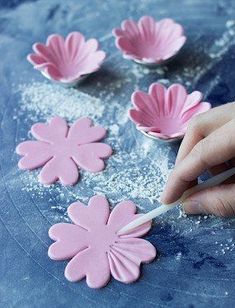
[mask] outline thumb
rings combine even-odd
[[[188,214],[212,214],[218,216],[224,217],[228,217],[235,216],[235,184],[225,184],[227,185],[222,185],[205,190],[194,194],[186,199],[183,203],[184,210]]]

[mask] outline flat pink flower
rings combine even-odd
[[[110,146],[103,143],[95,142],[105,138],[106,130],[100,126],[92,127],[92,121],[88,118],[84,118],[78,119],[70,128],[63,118],[57,116],[51,119],[50,124],[38,123],[33,125],[31,129],[31,133],[38,141],[26,141],[19,144],[16,149],[16,152],[24,157],[20,159],[18,165],[20,169],[27,169],[31,170],[43,166],[39,176],[39,181],[44,184],[52,184],[58,180],[65,185],[71,185],[77,182],[79,175],[78,167],[91,172],[97,172],[104,169],[104,164],[103,159],[107,158],[112,154],[112,150]]]
[[[98,50],[98,41],[95,39],[90,39],[86,41],[83,35],[78,32],[71,32],[65,39],[61,35],[53,34],[48,37],[46,44],[36,43],[32,46],[35,53],[29,54],[27,58],[29,62],[33,64],[34,68],[42,72],[45,77],[57,81],[67,84],[72,84],[79,80],[83,76],[89,74],[98,70],[105,58],[105,52],[101,50]]]
[[[96,195],[89,200],[88,207],[79,202],[72,203],[68,209],[68,215],[74,224],[64,223],[59,223],[52,226],[49,231],[49,237],[55,241],[49,248],[48,254],[51,259],[56,260],[64,260],[71,259],[65,269],[65,276],[70,282],[78,281],[86,277],[86,281],[89,287],[94,288],[101,288],[107,284],[111,276],[117,280],[125,283],[129,283],[137,280],[140,274],[140,264],[152,261],[156,255],[156,251],[153,245],[147,241],[139,238],[148,232],[151,227],[151,221],[123,235],[118,235],[117,232],[125,225],[140,216],[136,213],[136,207],[134,203],[130,201],[124,201],[120,203],[110,212],[108,201],[105,197]]]
[[[121,28],[117,28],[113,30],[113,33],[116,38],[115,43],[118,49],[122,51],[124,58],[135,60],[147,64],[159,64],[173,57],[183,46],[186,40],[184,33],[183,27],[170,18],[167,18],[157,21],[151,16],[142,16],[138,22],[131,20],[126,20],[122,22]]]

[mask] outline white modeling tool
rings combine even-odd
[[[182,203],[186,198],[195,193],[203,190],[209,188],[216,186],[222,183],[229,178],[235,174],[235,167],[232,168],[217,175],[209,179],[208,180],[193,187],[184,192],[182,196],[175,202],[170,204],[164,205],[162,205],[155,209],[147,213],[133,221],[128,224],[119,230],[118,233],[120,235],[125,233],[139,226],[168,211],[178,205]]]

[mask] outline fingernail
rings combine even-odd
[[[187,201],[183,203],[183,207],[185,212],[189,214],[199,214],[203,212],[201,204],[199,202],[190,200],[191,201]]]

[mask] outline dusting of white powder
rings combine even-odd
[[[226,23],[226,30],[220,38],[216,40],[212,46],[209,51],[209,54],[212,59],[220,57],[227,51],[229,46],[234,43],[235,37],[235,20],[228,20]]]
[[[69,117],[69,120],[74,120],[82,116],[89,116],[95,119],[100,118],[104,111],[104,104],[102,104],[100,100],[87,94],[81,92],[75,89],[70,89],[61,87],[57,85],[35,82],[29,85],[22,85],[18,88],[21,93],[21,110],[29,112],[29,116],[33,120],[37,121],[40,116],[46,116],[48,117],[56,115],[63,117]]]
[[[80,172],[82,177],[76,186],[70,187],[64,187],[60,185],[53,185],[49,187],[45,187],[38,182],[37,177],[38,171],[32,171],[20,173],[25,185],[24,189],[34,196],[43,198],[50,191],[52,196],[56,190],[57,196],[57,201],[59,207],[73,199],[86,199],[89,194],[101,193],[107,195],[109,199],[115,203],[124,199],[148,200],[151,204],[158,200],[161,192],[169,174],[169,164],[168,160],[170,148],[166,145],[156,147],[156,143],[149,139],[144,138],[143,142],[139,143],[130,151],[126,151],[121,145],[125,136],[119,134],[121,127],[129,121],[127,117],[123,116],[117,122],[105,126],[109,133],[106,142],[110,144],[114,150],[114,154],[108,159],[106,169],[102,172],[95,174],[83,171]],[[23,113],[25,121],[30,120],[36,122],[42,119],[48,120],[56,114],[67,119],[70,123],[71,122],[82,116],[88,116],[92,118],[96,124],[108,123],[112,117],[113,108],[104,105],[104,101],[100,99],[81,92],[75,89],[68,89],[52,84],[37,82],[33,82],[32,84],[20,85],[18,92],[21,96],[20,109],[15,112],[20,115]],[[128,106],[124,106],[118,105],[118,113],[126,115]],[[152,151],[157,151],[157,159],[151,159],[148,154]],[[146,206],[139,206],[146,210]],[[52,198],[51,202],[55,202]]]
[[[171,85],[167,75],[167,67],[163,66],[155,69],[149,69],[136,64],[127,69],[125,76],[111,82],[106,86],[97,81],[97,88],[99,88],[99,98],[84,93],[76,89],[66,89],[54,84],[35,82],[29,84],[21,85],[18,90],[20,97],[20,108],[15,111],[15,118],[22,117],[20,121],[33,122],[48,120],[55,115],[63,116],[71,123],[79,117],[87,116],[92,118],[96,124],[104,125],[108,130],[108,137],[105,142],[109,143],[114,150],[114,154],[106,161],[106,168],[103,172],[96,174],[81,171],[81,178],[77,185],[70,187],[63,187],[60,183],[46,188],[37,181],[38,170],[32,171],[20,172],[21,178],[24,184],[23,190],[27,191],[34,198],[43,198],[51,196],[48,200],[52,209],[56,211],[59,220],[66,219],[66,211],[67,205],[78,199],[86,203],[91,196],[96,193],[105,194],[113,205],[124,199],[133,199],[143,211],[147,211],[155,207],[168,177],[170,170],[174,167],[169,162],[169,155],[170,147],[166,145],[160,146],[148,139],[137,140],[136,135],[130,138],[135,140],[135,146],[127,151],[123,145],[123,129],[128,122],[127,111],[131,104],[123,91],[119,92],[121,87],[129,84],[133,90],[138,89],[140,82],[148,75],[157,75],[157,81],[167,86]],[[203,69],[199,64],[192,68],[185,67],[181,73],[175,75],[175,82],[183,83],[187,86],[194,86],[202,75],[211,68],[214,64],[224,53],[234,40],[232,37],[234,33],[234,20],[226,23],[226,29],[222,37],[213,43],[207,53],[211,60]],[[170,223],[173,228],[182,235],[200,230],[205,227],[203,221],[207,219],[207,227],[219,226],[222,222],[214,218],[208,222],[207,217],[187,219],[183,211],[179,211],[179,216],[172,212],[157,221],[164,219],[164,223]],[[232,242],[215,250],[215,254],[225,254],[234,250],[234,243]],[[216,78],[209,87],[210,92],[218,81]],[[177,223],[178,217],[184,220],[184,226]],[[156,151],[155,159],[150,155]],[[182,255],[178,254],[175,259],[180,259]],[[138,133],[134,129],[134,134],[140,134]]]

